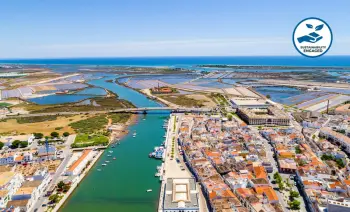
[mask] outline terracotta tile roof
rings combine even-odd
[[[265,194],[267,197],[269,201],[277,201],[279,200],[277,195],[275,191],[274,191],[272,187],[268,186],[263,186],[261,187],[256,187],[255,189],[258,195],[259,194]]]
[[[68,170],[72,172],[78,165],[79,167],[79,165],[87,156],[92,150],[88,149],[90,150],[84,150],[83,153],[79,159],[72,164]]]
[[[253,170],[256,178],[262,178],[266,179],[267,178],[267,174],[265,168],[262,166],[256,166],[258,167],[253,167]]]
[[[14,161],[17,162],[19,162],[23,160],[24,158],[24,156],[17,156]]]

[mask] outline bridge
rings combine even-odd
[[[125,108],[112,110],[90,111],[68,112],[59,112],[43,113],[21,114],[9,114],[5,117],[3,118],[8,118],[15,117],[13,118],[30,117],[46,116],[73,115],[77,115],[86,113],[93,114],[115,113],[142,113],[146,114],[149,111],[169,111],[173,113],[195,113],[210,112],[213,110],[209,108],[183,108],[161,107],[143,107],[141,108]]]

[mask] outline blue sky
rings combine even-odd
[[[0,5],[0,58],[40,58],[73,57],[172,56],[227,56],[268,55],[299,55],[292,45],[292,32],[297,23],[307,17],[318,17],[326,21],[332,29],[334,36],[333,45],[326,55],[350,55],[350,21],[350,0],[322,0],[314,1],[296,0],[290,1],[272,0],[268,1],[200,0],[62,0],[55,1],[43,0],[1,0]]]

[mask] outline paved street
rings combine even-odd
[[[266,151],[268,160],[270,161],[273,167],[273,172],[268,174],[268,175],[270,179],[270,184],[272,180],[273,181],[274,181],[273,174],[276,172],[278,172],[278,168],[277,163],[274,157],[273,156],[274,154],[272,150],[273,147],[270,145],[266,139],[263,139],[267,142],[264,142],[264,144]],[[276,184],[272,184],[273,188],[274,187],[279,199],[281,204],[285,211],[293,211],[286,209],[290,206],[288,206],[289,196],[289,191],[284,191],[280,192],[277,185]],[[281,176],[284,182],[285,181],[288,179],[290,184],[293,185],[292,188],[292,190],[297,191],[299,191],[298,190],[294,184],[295,181],[290,179],[291,174],[284,174],[280,173]],[[300,207],[302,212],[306,212],[305,205],[303,200],[300,196],[298,199],[301,203]]]
[[[70,145],[74,142],[76,135],[70,135],[67,139],[64,145],[65,145],[65,147],[62,154],[64,157],[63,161],[62,162],[58,168],[52,179],[50,183],[47,187],[46,189],[52,187],[50,186],[55,185],[57,184],[60,177],[64,171],[72,155],[70,148]],[[38,212],[45,211],[41,204],[45,204],[48,202],[48,197],[45,197],[46,191],[45,191],[40,198],[35,204],[33,208],[36,209],[37,207],[38,211]]]

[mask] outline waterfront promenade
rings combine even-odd
[[[89,172],[90,170],[98,160],[103,153],[103,151],[100,151],[93,159],[89,165],[84,171],[84,172],[77,177],[78,179],[72,184],[70,189],[69,190],[64,196],[61,200],[52,211],[52,212],[56,212],[57,211],[63,206],[66,201],[74,191],[79,184]]]
[[[177,132],[180,125],[178,124],[181,119],[181,115],[175,115],[171,114],[169,118],[165,144],[166,148],[163,169],[163,176],[162,174],[163,179],[161,185],[160,193],[159,197],[158,212],[163,212],[163,207],[164,191],[166,182],[168,178],[189,178],[193,177],[191,172],[188,169],[185,163],[184,163],[182,155],[180,155],[177,140]],[[199,189],[199,196],[200,212],[206,212],[208,211],[206,203],[201,186],[197,182],[197,186]],[[171,151],[173,143],[173,139],[175,140],[174,145],[175,152],[174,153],[174,158],[172,159],[171,155]],[[185,169],[183,170],[181,169],[181,165]],[[177,162],[176,158],[177,159],[181,162]]]

